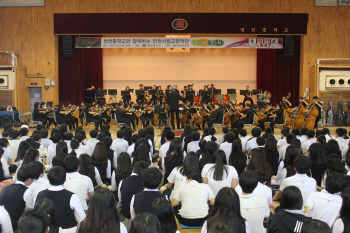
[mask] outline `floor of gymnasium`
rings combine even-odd
[[[177,221],[178,230],[182,233],[200,233],[201,231],[201,229],[182,229],[178,222]],[[154,126],[155,134],[157,137],[156,147],[158,148],[159,138],[161,135],[162,130],[160,128],[159,130],[157,126],[155,128]],[[111,123],[111,128],[110,132],[112,133],[114,138],[116,138],[116,129],[115,124]],[[94,128],[90,127],[84,127],[85,132],[86,130],[86,135],[89,140],[90,138],[90,136],[88,132],[92,130]],[[339,127],[334,126],[333,127],[329,127],[329,128],[331,135],[335,135],[335,130]],[[222,135],[222,133],[220,130],[220,128],[216,128],[216,132],[215,136],[218,137]],[[276,134],[274,135],[279,136],[280,134],[280,130],[278,129],[275,130]],[[35,128],[30,128],[29,133],[31,136],[31,132],[35,130]],[[350,131],[350,127],[343,127],[341,128],[345,128],[349,131],[348,132]],[[250,130],[247,129],[248,135],[250,135]],[[200,134],[204,133],[202,132],[204,131],[200,130]],[[0,134],[3,130],[4,129],[0,129]],[[19,128],[15,128],[13,129],[19,130]],[[49,134],[50,136],[50,132],[49,130]]]

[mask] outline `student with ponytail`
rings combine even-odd
[[[78,140],[74,139],[73,138],[70,142],[71,150],[69,150],[69,155],[71,155],[76,156],[79,160],[80,155],[84,153],[83,151],[79,150],[80,144]]]
[[[214,136],[216,132],[215,128],[211,127],[208,130],[208,135],[203,138],[203,139],[207,141],[207,142],[212,141],[218,144],[220,143],[218,139],[219,138],[217,138]]]

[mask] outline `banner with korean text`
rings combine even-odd
[[[268,49],[283,49],[283,38],[253,37],[224,37],[220,38],[184,37],[177,37],[173,38],[169,37],[97,37],[77,37],[75,43],[75,48],[245,48]]]

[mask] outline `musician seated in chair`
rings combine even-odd
[[[255,113],[254,112],[252,108],[251,110],[251,106],[250,104],[246,104],[245,107],[247,110],[245,114],[241,113],[241,119],[235,122],[232,128],[238,128],[236,129],[241,130],[244,126],[244,124],[253,124],[254,116]]]
[[[281,105],[282,104],[277,104],[277,109],[278,109],[276,114],[271,116],[275,118],[274,120],[270,122],[270,126],[274,134],[274,125],[277,124],[283,124],[284,122],[283,109]]]
[[[223,114],[224,116],[223,110],[220,105],[219,103],[215,103],[214,108],[216,111],[211,115],[211,119],[208,123],[208,125],[218,124],[222,124],[223,118]]]
[[[123,106],[123,102],[121,100],[118,104],[118,106],[115,111],[115,115],[117,119],[117,123],[125,123],[127,127],[128,126],[130,125],[130,115],[129,111],[123,110],[121,107]],[[135,130],[135,122],[132,122],[133,129]],[[126,127],[124,126],[123,126],[122,129]]]
[[[201,116],[205,110],[208,114],[209,114],[212,109],[208,104],[207,102],[203,102],[203,106]],[[206,128],[205,127],[205,123],[210,120],[210,116],[206,116],[203,118],[202,125],[202,129]]]
[[[259,126],[261,130],[265,130],[265,123],[270,122],[274,121],[273,120],[272,111],[273,111],[275,110],[271,107],[270,109],[265,112],[261,113],[261,114],[265,115],[263,114],[267,114],[267,117],[264,118],[258,121]],[[267,104],[270,108],[271,104],[271,103],[267,103]]]

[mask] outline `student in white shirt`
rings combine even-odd
[[[84,153],[84,152],[80,150],[80,144],[78,140],[74,139],[73,138],[70,142],[70,146],[71,148],[72,149],[68,150],[69,155],[71,155],[76,156],[79,160],[80,155]]]
[[[91,138],[87,143],[87,153],[90,155],[92,155],[93,152],[96,144],[99,142],[96,137],[98,136],[98,131],[96,130],[91,130],[89,133]]]
[[[229,131],[228,127],[223,127],[222,130],[223,136],[222,134],[219,138],[219,143],[221,144],[225,142],[225,137],[226,135]],[[226,140],[227,142],[227,139]]]
[[[219,139],[214,136],[216,132],[215,128],[211,127],[208,130],[208,134],[210,135],[205,136],[203,139],[207,141],[207,142],[212,141],[213,141],[219,145],[220,144]]]
[[[303,207],[307,203],[307,199],[310,193],[312,192],[316,192],[316,180],[312,178],[308,177],[306,173],[310,170],[312,164],[311,159],[303,155],[300,155],[295,159],[293,164],[296,172],[296,175],[287,178],[283,180],[281,184],[279,189],[273,198],[273,201],[278,201],[281,196],[281,194],[284,188],[290,186],[295,186],[299,188],[302,194],[303,198]]]
[[[136,141],[141,138],[140,137],[138,134],[134,134],[131,136],[131,140],[132,144],[128,147],[127,152],[130,156],[131,158],[133,151],[134,153],[135,145]]]
[[[4,233],[13,233],[13,230],[10,217],[8,213],[4,207],[2,206],[0,206],[0,224],[1,232]]]
[[[250,233],[250,228],[249,230],[248,222],[242,217],[240,207],[240,199],[236,192],[231,188],[225,187],[220,190],[216,197],[215,202],[209,216],[208,220],[204,223],[202,228],[201,233],[205,233],[209,232],[213,229],[215,224],[222,223],[226,225],[230,230],[229,232],[235,233],[242,232]]]
[[[87,176],[85,176],[79,173],[79,161],[77,157],[75,156],[69,155],[71,156],[67,156],[64,160],[64,167],[67,173],[66,176],[66,182],[64,183],[64,187],[65,189],[74,193],[79,197],[81,203],[84,210],[87,210],[88,206],[87,205],[87,196],[90,200],[94,192],[94,187],[91,179]]]
[[[322,129],[322,133],[326,138],[326,142],[327,142],[331,139],[335,139],[335,137],[331,135],[329,129],[328,128],[324,128]]]
[[[200,174],[192,173],[187,178],[186,184],[180,187],[179,191],[175,194],[173,200],[172,198],[171,205],[173,206],[175,215],[179,222],[184,225],[189,226],[202,226],[208,217],[209,211],[208,201],[212,206],[215,201],[215,196],[208,184],[203,184]]]
[[[129,146],[129,142],[124,139],[124,132],[123,130],[119,130],[117,133],[117,139],[114,140],[111,146],[111,149],[114,150],[116,159],[121,152],[126,152]]]
[[[349,142],[345,139],[344,140],[344,135],[345,133],[343,128],[337,128],[335,132],[336,139],[334,139],[338,142],[340,150],[342,151],[346,145],[348,145]]]
[[[32,162],[34,161],[38,161],[39,159],[39,151],[37,149],[33,148],[29,148],[26,152],[26,154],[23,161],[21,165],[16,171],[15,175],[13,176],[13,180],[16,181],[17,181],[17,175],[19,170],[21,166],[26,165],[27,165]]]
[[[271,188],[266,185],[269,179],[269,178],[266,172],[261,170],[258,170],[254,172],[256,172],[258,176],[258,182],[259,180],[257,187],[254,189],[253,194],[266,200],[271,208],[272,200],[272,192]],[[240,197],[242,194],[242,188],[239,186],[241,185],[237,185],[235,189],[235,190]]]
[[[220,148],[220,149],[224,151],[226,155],[226,159],[228,165],[229,162],[229,160],[232,150],[232,143],[235,138],[235,137],[234,133],[231,132],[226,134],[226,142],[221,143]]]
[[[307,139],[306,133],[308,129],[304,127],[302,129],[301,127],[300,133],[301,131],[301,135],[299,140],[300,140],[302,146],[304,144]]]
[[[19,146],[17,156],[15,160],[14,161],[17,165],[18,168],[17,169],[20,167],[26,154],[26,152],[31,146],[29,142],[25,141],[23,142],[21,142]]]
[[[170,131],[171,132],[167,132],[165,136],[165,143],[160,147],[159,152],[159,160],[161,164],[164,157],[165,158],[167,154],[168,150],[170,146],[171,141],[174,139],[175,135],[174,133]]]
[[[38,161],[34,161],[29,164],[32,168],[32,170],[34,174],[34,181],[29,187],[32,191],[32,199],[35,200],[36,200],[37,195],[39,192],[48,188],[51,186],[48,180],[44,178],[43,178],[45,173],[45,169],[42,163]]]
[[[110,183],[111,175],[111,163],[107,156],[107,150],[105,144],[102,142],[98,142],[96,145],[94,150],[91,156],[91,161],[93,166],[94,165],[97,169],[101,177],[103,183],[106,184],[107,182]]]
[[[53,141],[53,144],[50,144],[48,147],[48,149],[46,161],[46,165],[51,165],[52,161],[52,160],[56,155],[56,148],[57,144],[61,139],[61,135],[58,133],[56,133],[51,136],[51,140]]]
[[[201,174],[202,174],[203,183],[208,184],[211,188],[215,195],[218,193],[221,188],[226,187],[236,188],[237,184],[238,176],[238,174],[236,170],[233,166],[230,166],[226,165],[226,155],[224,151],[220,150],[215,150],[214,155],[216,162],[215,164],[211,163],[206,164],[203,169]]]
[[[332,233],[340,233],[347,232],[350,226],[349,227],[350,219],[350,187],[347,187],[341,191],[342,203],[342,205],[340,211],[340,215],[338,219],[334,222],[333,229]]]
[[[158,198],[152,202],[151,209],[150,213],[156,216],[158,219],[160,223],[161,232],[171,232],[180,233],[180,231],[178,231],[173,209],[170,203],[167,199],[163,198]]]
[[[68,151],[72,149],[70,143],[71,145],[71,141],[73,138],[73,134],[69,132],[67,133],[65,133],[64,136],[64,141],[67,143]]]
[[[48,131],[45,129],[44,129],[40,131],[42,137],[41,140],[41,145],[45,146],[43,147],[47,149],[48,149],[48,146],[53,143],[50,139],[46,138],[48,137]]]
[[[24,141],[29,138],[29,132],[28,128],[24,127],[22,127],[19,132],[20,134],[20,139],[18,140],[23,141]]]
[[[12,153],[11,151],[7,149],[9,145],[9,140],[8,142],[7,138],[1,138],[0,141],[0,146],[3,150],[4,152],[2,157],[4,158],[9,166],[12,164],[14,158]],[[12,172],[14,171],[9,171]]]
[[[190,136],[192,141],[189,144],[188,142],[187,149],[187,153],[191,152],[192,151],[196,152],[196,151],[200,149],[199,144],[200,136],[199,132],[195,131],[193,132],[192,132]]]
[[[286,138],[289,133],[289,129],[285,128],[284,127],[281,131],[281,139],[279,139],[277,144],[277,148],[279,151],[279,148],[287,145],[287,143]]]
[[[239,183],[242,189],[242,195],[240,195],[240,206],[242,217],[246,219],[249,226],[250,232],[255,233],[261,233],[265,231],[263,223],[267,221],[270,215],[270,211],[269,206],[267,200],[259,197],[252,193],[258,184],[258,178],[257,174],[253,171],[245,171],[240,175],[239,179]]]
[[[247,154],[252,150],[255,148],[259,147],[258,146],[256,142],[257,137],[260,137],[261,133],[261,132],[260,128],[253,128],[251,132],[252,134],[252,138],[248,140],[247,141],[245,148],[245,153]]]
[[[291,133],[287,135],[286,139],[287,145],[285,145],[279,148],[278,151],[280,155],[279,161],[280,160],[284,160],[285,154],[287,148],[291,143],[294,138],[296,138],[296,136],[292,133]]]
[[[242,150],[245,151],[246,149],[246,145],[247,141],[252,137],[247,136],[247,131],[245,129],[241,129],[239,132],[240,138],[242,145]]]
[[[1,165],[0,169],[2,172],[2,177],[0,174],[0,181],[2,181],[9,177],[10,173],[9,170],[9,166],[5,158],[4,157],[4,151],[1,147],[0,150],[0,159]]]
[[[317,219],[327,223],[331,228],[337,217],[339,217],[342,204],[342,198],[339,193],[344,189],[346,184],[343,176],[337,173],[330,173],[327,177],[326,182],[325,180],[326,189],[319,192],[313,192],[309,194],[305,208],[305,213],[309,214],[313,219]]]
[[[17,153],[19,148],[19,144],[22,142],[18,139],[20,139],[20,134],[18,130],[12,130],[10,136],[11,134],[11,140],[9,142],[10,146],[8,148],[12,153],[13,157],[17,157]],[[19,166],[18,164],[17,166]]]
[[[172,131],[170,127],[169,126],[165,126],[163,130],[160,138],[159,139],[159,143],[158,147],[160,148],[165,142],[165,137],[166,133]]]
[[[74,138],[75,139],[79,142],[79,150],[83,152],[83,153],[87,153],[88,150],[86,145],[83,144],[84,138],[85,137],[81,134],[79,133],[75,135]]]
[[[313,130],[308,130],[306,133],[307,140],[302,145],[302,149],[304,153],[307,153],[309,148],[313,143],[317,143],[317,139],[313,138],[315,137],[315,131]]]

